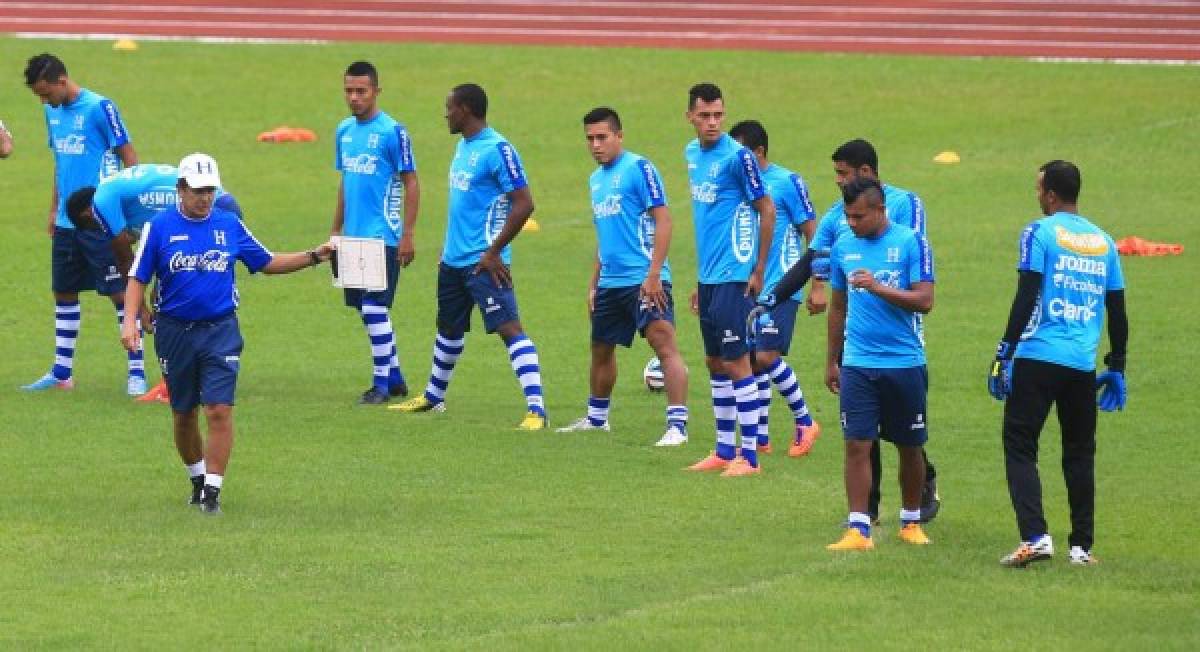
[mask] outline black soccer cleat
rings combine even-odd
[[[201,504],[202,495],[204,484],[204,475],[199,475],[191,477],[192,489],[191,496],[188,503],[189,506],[196,506]]]
[[[407,385],[403,383],[396,385],[390,386],[388,393],[390,397],[407,397],[409,394],[409,390]]]
[[[219,498],[220,489],[210,486],[204,485],[202,496],[199,504],[201,512],[210,515],[216,515],[221,513]]]
[[[359,405],[378,405],[387,404],[390,399],[388,394],[373,386],[362,394],[358,402]]]
[[[927,523],[935,519],[939,512],[941,503],[937,488],[937,483],[936,478],[929,478],[923,486],[920,507],[920,523]]]

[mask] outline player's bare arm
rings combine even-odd
[[[475,272],[487,271],[499,287],[511,287],[511,273],[503,263],[500,253],[516,236],[524,226],[534,209],[532,194],[527,186],[506,193],[511,206],[509,215],[502,230],[482,256],[475,268]]]
[[[399,176],[404,187],[404,204],[403,231],[397,247],[397,259],[402,267],[407,267],[415,258],[414,234],[419,210],[420,198],[420,186],[417,173],[414,171],[401,173]]]
[[[751,275],[747,282],[746,296],[756,296],[761,293],[763,286],[765,265],[769,255],[774,232],[776,217],[776,211],[773,199],[768,195],[764,195],[752,203],[759,214],[759,238],[758,257]]]
[[[825,383],[831,392],[837,395],[840,391],[840,367],[844,340],[847,306],[847,295],[845,291],[833,290],[827,320],[827,361],[825,377]]]
[[[652,208],[649,212],[651,216],[655,221],[655,240],[650,264],[646,278],[641,287],[641,294],[643,298],[648,300],[661,311],[666,311],[667,299],[661,280],[661,269],[668,255],[672,235],[673,223],[668,209],[665,205]]]

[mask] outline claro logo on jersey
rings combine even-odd
[[[1061,226],[1055,226],[1055,237],[1058,244],[1064,248],[1082,255],[1097,256],[1106,254],[1108,250],[1108,244],[1106,238],[1101,234],[1092,232],[1080,233],[1069,231]]]
[[[747,203],[740,203],[736,210],[732,226],[731,237],[733,254],[739,263],[747,263],[754,257],[756,240],[757,214]]]
[[[188,254],[178,251],[172,254],[169,263],[169,269],[172,273],[192,271],[217,272],[225,272],[229,269],[230,257],[228,252],[213,249],[202,253]]]
[[[1069,299],[1055,298],[1050,301],[1047,306],[1047,311],[1050,316],[1061,318],[1068,321],[1078,321],[1086,323],[1097,316],[1098,300],[1094,297],[1087,297],[1082,304],[1073,303]]]
[[[83,155],[86,151],[86,143],[85,136],[80,134],[72,134],[63,138],[54,138],[54,148],[57,153],[71,155]]]
[[[357,174],[370,175],[376,174],[378,157],[367,154],[361,154],[357,156],[343,155],[342,166],[345,171]]]

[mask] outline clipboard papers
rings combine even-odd
[[[359,289],[370,291],[381,291],[387,289],[387,271],[385,242],[381,239],[346,237],[334,237],[332,240],[335,248],[331,266],[334,288]]]

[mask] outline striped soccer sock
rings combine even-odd
[[[363,300],[360,310],[363,323],[369,336],[373,361],[373,386],[381,392],[387,393],[390,383],[391,362],[395,351],[394,334],[386,306],[380,305],[368,300]]]
[[[144,350],[141,342],[142,328],[140,317],[137,321],[137,325],[139,336],[139,346],[135,352],[128,352],[128,376],[145,379]],[[122,304],[115,304],[118,328],[119,332],[123,327],[124,315],[125,315],[123,302]]]
[[[736,455],[736,429],[737,409],[734,397],[732,381],[725,374],[710,374],[710,385],[716,429],[716,454],[724,460],[733,460]]]
[[[611,398],[605,398],[589,397],[587,412],[587,418],[592,426],[600,427],[607,423]]]
[[[676,426],[686,434],[687,423],[689,418],[688,409],[686,405],[668,405],[666,408],[666,422],[668,426]]]
[[[55,360],[52,370],[54,377],[59,380],[67,380],[71,378],[73,370],[73,359],[81,321],[80,303],[76,301],[55,301]]]
[[[393,344],[389,361],[389,387],[393,388],[407,385],[406,380],[402,372],[400,367],[397,348],[395,342],[395,338],[393,333]]]
[[[465,343],[465,335],[459,335],[456,339],[446,336],[439,332],[435,338],[431,373],[425,392],[425,398],[431,403],[443,403],[457,361],[464,351]]]
[[[512,369],[516,375],[524,393],[529,411],[545,416],[545,410],[538,355],[534,344],[524,333],[520,333],[506,343]]]
[[[792,369],[783,359],[779,358],[767,371],[772,381],[791,409],[796,423],[806,427],[812,426],[813,422],[803,395],[798,379]]]
[[[769,408],[771,400],[771,385],[769,376],[764,373],[755,376],[757,386],[759,401],[759,416],[757,432],[757,441],[759,448],[769,444]]]
[[[759,418],[759,395],[757,383],[753,375],[733,382],[733,388],[736,404],[738,422],[741,430],[741,455],[752,466],[758,467],[757,452],[757,429]]]

